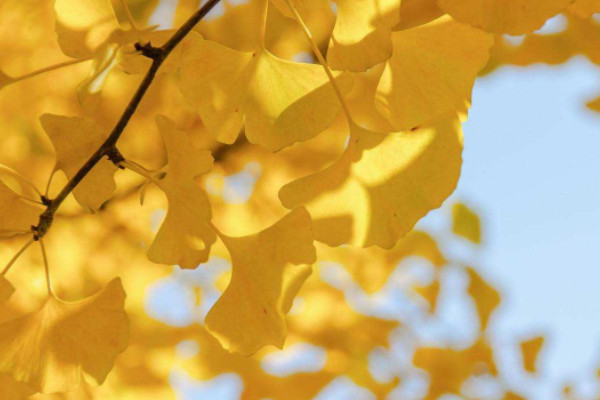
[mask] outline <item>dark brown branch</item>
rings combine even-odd
[[[48,207],[41,215],[37,226],[33,227],[35,241],[41,239],[47,232],[51,226],[56,212],[65,199],[100,160],[106,156],[114,162],[122,161],[123,157],[116,148],[116,144],[154,79],[161,65],[171,52],[220,0],[208,0],[208,2],[189,18],[161,48],[152,47],[149,43],[144,45],[138,43],[136,47],[146,56],[153,60],[150,68],[133,96],[124,112],[106,140],[71,179],[54,199],[45,199]],[[148,56],[151,52],[152,57]]]

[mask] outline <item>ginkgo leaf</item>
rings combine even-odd
[[[581,18],[590,18],[593,14],[600,13],[600,0],[577,0],[569,6],[569,11],[575,15]]]
[[[0,275],[0,303],[7,301],[12,295],[14,292],[14,288],[11,284],[4,276],[5,275]]]
[[[82,301],[71,303],[64,302],[50,296],[39,311],[4,323],[0,325],[0,372],[9,375],[18,382],[22,382],[43,393],[63,392],[75,389],[79,385],[84,374],[98,384],[102,383],[111,369],[118,354],[124,351],[127,346],[129,333],[129,322],[123,308],[125,295],[120,280],[116,279],[109,283],[103,291]]]
[[[327,61],[330,67],[337,70],[347,70],[357,72],[366,70],[388,59],[392,54],[391,29],[400,21],[400,0],[334,0],[337,6],[337,16],[327,55]]]
[[[521,353],[522,353],[523,367],[527,372],[531,373],[535,373],[537,370],[536,364],[537,365],[538,356],[543,346],[545,340],[543,336],[539,336],[522,342],[520,343]]]
[[[442,10],[458,20],[490,32],[514,35],[520,35],[532,32],[542,27],[545,21],[565,9],[573,0],[438,0],[438,5]]]
[[[481,243],[481,230],[479,216],[465,205],[461,203],[455,203],[452,208],[452,217],[453,215],[452,229],[454,234],[461,236],[477,244]]]
[[[0,374],[0,391],[3,400],[20,400],[28,398],[36,393],[36,390],[22,383],[16,381],[8,375],[4,374]]]
[[[446,16],[419,27],[392,33],[393,56],[388,60],[378,85],[375,100],[375,105],[397,130],[410,129],[437,118],[450,112],[465,112],[470,105],[471,91],[477,74],[487,63],[489,49],[493,43],[493,36],[455,21]]]
[[[58,34],[58,42],[64,54],[74,58],[80,58],[92,55],[94,49],[107,39],[112,32],[120,27],[110,0],[54,0],[54,7],[56,18],[56,30]]]
[[[401,0],[401,18],[399,24],[394,27],[394,30],[404,30],[428,23],[440,17],[444,14],[437,5],[437,0]]]
[[[87,78],[78,86],[77,91],[78,100],[84,109],[88,111],[92,111],[96,109],[100,102],[100,94],[105,82],[111,71],[119,62],[119,46],[114,43],[107,43],[100,48],[95,54],[93,60],[91,69]]]
[[[385,135],[372,132],[352,125],[350,142],[342,157],[327,169],[285,185],[278,194],[284,206],[289,209],[305,205],[314,220],[315,239],[331,246],[338,246],[346,243],[365,247],[376,245],[388,249],[392,248],[398,240],[412,229],[417,221],[433,209],[438,208],[453,191],[458,180],[461,166],[462,134],[459,122],[454,118],[447,118],[431,126],[427,126],[411,131],[390,133]]]
[[[7,74],[1,70],[0,71],[0,90],[6,86],[14,82],[15,79]]]
[[[13,236],[19,234],[31,231],[31,227],[37,224],[40,215],[44,210],[40,207],[35,206],[31,203],[24,200],[0,180],[0,238]]]
[[[194,268],[208,259],[210,248],[216,239],[216,235],[210,224],[211,216],[211,210],[207,195],[195,181],[196,178],[206,173],[212,169],[213,159],[208,150],[195,150],[185,131],[177,130],[172,122],[165,117],[159,116],[156,120],[167,150],[168,164],[164,178],[156,182],[167,197],[169,205],[166,218],[159,230],[148,252],[149,259],[155,263],[177,264],[184,268]]]
[[[482,278],[473,268],[467,268],[469,279],[468,292],[475,304],[479,318],[481,330],[486,330],[491,315],[501,302],[501,297],[499,292]]]
[[[44,114],[40,118],[43,127],[53,144],[57,157],[55,168],[61,170],[71,179],[105,140],[106,136],[105,131],[91,119],[79,117],[69,117],[50,114]],[[106,158],[97,163],[76,187],[73,191],[75,198],[83,207],[93,211],[99,209],[104,202],[111,196],[115,189],[114,174],[118,168]]]
[[[222,235],[222,239],[230,254],[232,262],[232,276],[228,287],[207,315],[205,321],[207,330],[217,338],[222,345],[231,352],[238,352],[246,355],[253,354],[262,347],[270,344],[282,349],[286,333],[285,315],[289,310],[298,290],[311,273],[310,265],[316,260],[310,217],[306,209],[300,208],[291,212],[272,226],[254,235],[234,238]]]
[[[333,121],[340,109],[340,104],[322,66],[297,63],[277,58],[261,47],[253,52],[240,52],[197,37],[189,40],[183,45],[180,88],[186,99],[198,112],[208,130],[218,140],[224,143],[234,143],[244,122],[246,136],[251,143],[260,144],[274,151],[298,142],[312,138],[328,127]],[[350,88],[352,79],[346,75],[338,76],[337,81],[345,94]]]

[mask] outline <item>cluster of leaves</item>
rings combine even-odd
[[[464,392],[465,382],[481,376],[492,377],[504,399],[519,399],[496,367],[486,331],[491,314],[500,303],[500,294],[472,267],[443,255],[435,240],[425,232],[412,231],[417,222],[451,195],[460,175],[462,143],[461,123],[466,117],[476,76],[502,64],[559,63],[580,52],[598,63],[596,40],[600,26],[589,17],[600,9],[598,0],[460,0],[340,0],[331,5],[329,0],[250,0],[242,4],[220,3],[221,15],[194,26],[218,0],[197,11],[199,0],[179,0],[174,18],[179,31],[146,28],[157,4],[153,1],[68,0],[28,1],[7,0],[0,3],[0,42],[6,50],[0,57],[0,117],[6,127],[1,139],[3,162],[12,166],[0,168],[0,254],[10,260],[0,276],[0,392],[10,399],[59,393],[58,398],[169,398],[168,369],[175,364],[202,380],[235,371],[245,382],[243,398],[311,398],[336,377],[346,376],[383,399],[417,368],[429,372],[428,400]],[[412,339],[410,367],[398,367],[394,379],[381,383],[369,371],[369,356],[375,349],[389,349],[393,331],[414,339],[410,321],[365,315],[348,306],[344,292],[311,275],[311,265],[342,264],[365,293],[382,291],[398,263],[414,255],[429,261],[433,278],[425,286],[408,279],[401,290],[425,298],[424,317],[434,318],[445,271],[457,271],[469,282],[465,291],[474,301],[480,322],[473,341],[467,347],[427,347]],[[207,293],[223,291],[201,322],[185,329],[168,328],[144,315],[145,286],[168,273],[163,264],[193,270],[218,257],[230,261],[231,269],[204,286],[190,281],[203,305]],[[264,373],[260,361],[274,352],[267,345],[282,347],[287,334],[287,343],[309,343],[327,350],[327,363],[321,371],[280,378]],[[480,243],[478,218],[461,204],[454,207],[454,233]],[[257,179],[247,201],[232,201],[230,178],[248,173]],[[552,36],[530,34],[560,12],[568,14],[568,30]],[[192,338],[201,344],[198,355],[182,364],[173,353],[174,344]],[[541,338],[523,343],[524,370],[533,372]],[[149,226],[155,210],[167,208],[166,215],[153,238]],[[528,35],[519,47],[505,44],[501,34]],[[40,242],[41,253],[24,252],[36,240]],[[104,382],[112,368],[116,370],[98,390],[87,384]],[[139,191],[143,207],[134,198]]]

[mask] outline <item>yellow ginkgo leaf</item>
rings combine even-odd
[[[446,16],[419,27],[392,33],[393,55],[387,62],[377,89],[375,100],[375,106],[390,122],[398,130],[410,129],[451,112],[465,113],[470,105],[471,92],[477,73],[487,64],[489,48],[493,45],[493,36],[455,21]]]
[[[114,43],[107,43],[99,48],[95,54],[92,63],[92,67],[87,78],[78,86],[77,91],[78,100],[85,110],[92,111],[96,109],[100,102],[100,94],[105,82],[111,71],[119,63],[119,46]]]
[[[394,27],[394,30],[404,30],[428,23],[440,17],[444,14],[437,5],[437,0],[402,0],[401,5],[401,16],[400,23]]]
[[[115,278],[100,293],[79,302],[67,303],[50,296],[39,311],[17,319],[11,320],[0,325],[0,372],[8,375],[17,381],[28,385],[43,393],[63,392],[75,389],[79,385],[84,374],[98,384],[102,383],[111,369],[118,354],[124,351],[127,346],[129,333],[129,323],[123,307],[125,295],[120,280]]]
[[[438,5],[442,10],[458,20],[490,32],[502,34],[519,35],[530,33],[542,27],[546,20],[556,15],[568,6],[574,0],[438,0]]]
[[[337,5],[337,16],[327,55],[327,61],[330,67],[337,70],[347,70],[357,72],[366,70],[388,59],[392,54],[391,29],[400,21],[400,0],[334,0]]]
[[[491,315],[501,302],[501,297],[499,292],[482,278],[473,268],[467,268],[469,279],[468,292],[475,304],[479,318],[481,330],[485,330],[488,324]]]
[[[58,42],[64,54],[74,58],[80,58],[92,55],[94,49],[107,39],[112,32],[120,27],[110,0],[54,0],[54,8],[56,19],[56,30],[58,34]]]
[[[452,229],[454,234],[461,236],[477,244],[481,243],[481,232],[480,221],[478,215],[472,211],[465,205],[461,203],[455,203],[452,208],[452,217],[453,215]]]
[[[282,349],[286,333],[285,315],[289,310],[296,295],[301,286],[311,273],[310,265],[316,260],[310,217],[306,209],[300,208],[291,212],[274,225],[254,235],[234,238],[222,235],[222,239],[230,254],[232,262],[232,273],[231,280],[226,290],[207,315],[205,320],[207,329],[229,351],[249,355],[269,344]]]
[[[215,138],[224,143],[234,143],[245,120],[245,135],[251,143],[261,144],[273,151],[314,137],[330,125],[340,109],[340,104],[321,66],[297,63],[277,58],[261,47],[253,52],[240,52],[197,37],[189,40],[183,44],[180,88],[188,102],[192,104],[199,113],[205,125]],[[338,77],[338,83],[345,94],[351,88],[351,78],[344,75]]]
[[[169,205],[167,215],[154,240],[148,252],[149,259],[155,263],[177,264],[184,268],[194,268],[208,259],[210,248],[217,238],[210,224],[211,218],[211,210],[207,195],[194,180],[212,169],[213,159],[209,151],[195,149],[184,131],[177,130],[172,122],[165,117],[159,115],[157,123],[165,144],[169,163],[166,169],[164,178],[155,182],[167,196]]]
[[[44,210],[40,207],[35,206],[31,203],[24,200],[0,180],[0,238],[5,237],[9,237],[31,231],[31,227],[37,224],[40,215]]]
[[[4,72],[1,69],[0,71],[0,89],[1,89],[10,84],[14,82],[15,80],[14,78],[8,75]]]
[[[535,373],[537,369],[536,366],[539,354],[543,346],[545,339],[541,336],[521,342],[520,345],[522,355],[523,367],[527,372],[531,373]]]
[[[57,159],[55,168],[62,170],[70,180],[105,140],[106,136],[105,131],[91,119],[79,117],[69,117],[50,114],[44,114],[40,118],[43,127],[52,142],[56,152]],[[114,174],[118,169],[109,159],[103,159],[96,164],[77,186],[73,191],[76,200],[85,208],[93,211],[99,209],[104,202],[111,196],[115,189]]]
[[[569,6],[569,11],[575,15],[581,18],[590,18],[593,14],[600,13],[600,0],[577,0]]]
[[[456,118],[448,118],[430,126],[425,126],[412,131],[378,134],[352,125],[350,142],[342,157],[327,169],[285,185],[278,194],[284,206],[290,209],[305,205],[314,220],[315,239],[331,246],[350,244],[366,247],[376,245],[388,249],[392,248],[398,240],[412,229],[417,221],[433,209],[438,208],[453,191],[459,178],[461,166],[462,136],[460,124]]]
[[[16,381],[8,375],[4,374],[0,374],[0,391],[3,400],[20,400],[28,398],[36,393],[36,391],[30,387],[22,383]]]
[[[5,275],[0,275],[0,303],[7,301],[12,295],[14,292],[14,288],[11,284],[4,276]]]

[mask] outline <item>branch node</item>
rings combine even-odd
[[[134,46],[136,50],[141,52],[143,56],[144,56],[153,60],[159,60],[164,57],[164,53],[163,49],[159,47],[155,47],[149,42],[143,44],[139,42],[135,42]]]
[[[54,216],[54,210],[49,206],[40,216],[39,220],[38,225],[31,227],[33,233],[33,238],[36,242],[43,237],[47,232],[52,224]]]
[[[41,195],[40,198],[43,205],[47,207],[51,205],[52,201],[51,199],[44,195]]]
[[[106,154],[109,160],[116,166],[120,169],[124,169],[124,168],[121,164],[125,159],[124,157],[117,148],[117,147],[113,145],[106,151]]]

